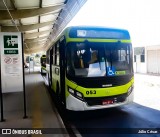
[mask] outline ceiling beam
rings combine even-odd
[[[41,42],[37,42],[33,43],[27,43],[27,46],[30,48],[42,46],[44,45],[45,41]]]
[[[44,45],[39,45],[38,46],[30,47],[30,49],[34,50],[32,49],[36,49],[40,47],[43,47],[44,49]]]
[[[39,0],[39,8],[42,8],[42,0]],[[38,23],[40,23],[41,18],[40,14],[38,18]],[[38,31],[39,33],[39,28]]]
[[[41,49],[42,52],[44,49],[43,45],[39,46],[33,48],[30,48],[30,51],[29,49],[25,49],[25,51],[29,51],[33,53],[34,52],[32,51],[37,52]],[[43,50],[42,51],[42,49],[43,49]]]
[[[50,33],[52,30],[46,30],[48,31],[43,31],[32,33],[25,33],[24,35],[24,39],[30,39],[34,37],[37,37],[44,34]]]
[[[57,12],[57,10],[61,10],[64,6],[64,4],[59,5],[53,6],[41,8],[30,9],[26,9],[14,10],[9,10],[14,20],[15,19],[19,19],[31,17],[40,15],[55,11],[56,14]],[[7,10],[0,10],[0,20],[11,20],[11,19],[10,15],[9,15]]]
[[[27,25],[17,26],[18,27],[20,32],[22,32],[36,29],[50,25],[54,23],[53,21],[49,21],[51,22],[46,22],[42,23],[34,24]],[[15,26],[2,26],[1,29],[2,32],[17,32],[17,30]]]
[[[41,41],[45,39],[45,40],[49,37],[47,36],[43,36],[45,37],[41,37],[33,39],[25,39],[26,44],[27,43],[31,43],[34,42]]]
[[[27,50],[29,49],[24,49],[26,55],[27,54],[28,54],[40,52],[44,50],[43,45],[42,47],[38,47],[35,49]]]
[[[25,42],[28,46],[29,44],[32,45],[35,43],[41,43],[39,44],[44,43],[45,43],[47,39],[41,39],[43,40],[29,42],[30,43],[26,42]]]
[[[14,10],[18,10],[17,9],[15,5],[15,1],[14,0],[10,0],[10,2]],[[22,25],[22,23],[20,19],[18,20],[20,25]]]

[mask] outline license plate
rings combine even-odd
[[[114,104],[113,103],[115,102],[112,100],[104,100],[103,102],[102,100],[102,105]]]

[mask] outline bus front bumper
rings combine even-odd
[[[134,94],[133,90],[130,95],[125,98],[127,99],[123,102],[111,104],[103,105],[98,105],[90,106],[85,102],[78,99],[71,95],[68,96],[66,100],[66,109],[75,111],[79,111],[92,110],[100,109],[109,108],[116,107],[128,104],[133,102]]]

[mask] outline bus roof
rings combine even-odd
[[[86,29],[88,28],[89,29],[110,29],[117,30],[128,31],[126,29],[118,28],[114,28],[102,26],[70,26],[65,29],[68,29],[74,28],[81,29],[83,28]]]
[[[66,28],[67,32],[68,30],[68,36],[71,38],[96,38],[113,39],[130,39],[130,36],[128,31],[124,29],[112,28],[92,26],[73,26],[71,27]]]
[[[105,27],[95,26],[70,26],[66,28],[65,28],[53,42],[52,40],[51,46],[59,39],[63,36],[70,38],[91,38],[95,39],[93,38],[102,39],[115,39],[130,40],[130,36],[128,31],[124,29],[114,28]]]

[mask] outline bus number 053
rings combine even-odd
[[[87,95],[92,94],[96,94],[96,90],[89,90],[91,91],[86,91],[86,93]]]

